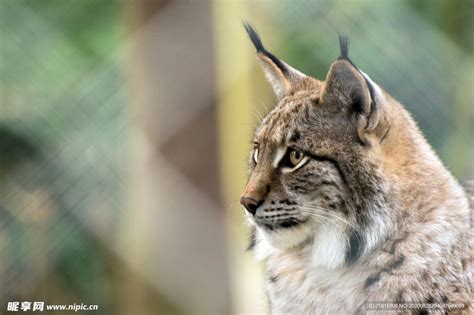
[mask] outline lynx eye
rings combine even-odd
[[[289,160],[292,165],[293,166],[297,166],[302,160],[304,156],[305,155],[301,152],[296,150],[292,150],[289,155]]]
[[[253,159],[255,163],[258,163],[258,155],[259,151],[258,148],[255,148],[253,154]]]
[[[288,148],[286,152],[282,158],[279,163],[279,166],[284,174],[295,170],[305,165],[305,164],[309,159],[304,153],[296,149],[290,148]]]

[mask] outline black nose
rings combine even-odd
[[[246,209],[248,211],[253,215],[255,215],[256,212],[258,207],[261,203],[253,198],[252,197],[242,196],[240,200],[240,202]]]

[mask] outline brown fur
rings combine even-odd
[[[263,54],[260,61],[279,98],[277,106],[268,114],[255,133],[258,161],[250,160],[250,175],[243,197],[258,201],[258,208],[248,219],[256,234],[256,252],[266,259],[268,279],[267,290],[273,313],[358,313],[367,302],[465,303],[464,313],[473,312],[473,241],[470,210],[464,190],[442,164],[422,135],[409,113],[395,100],[356,68],[348,58],[341,58],[332,64],[325,81],[309,77],[283,63],[283,70]],[[304,152],[307,163],[294,169],[285,168],[281,163],[292,149]],[[440,313],[450,313],[444,308]]]

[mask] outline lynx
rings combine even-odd
[[[470,204],[465,191],[444,166],[423,136],[411,116],[400,104],[349,59],[347,37],[340,36],[340,57],[332,63],[324,81],[303,74],[266,50],[252,25],[244,24],[266,76],[274,89],[278,102],[256,129],[249,161],[249,178],[240,201],[245,208],[252,233],[251,247],[258,259],[266,261],[265,289],[271,314],[354,314],[387,312],[376,303],[400,303],[405,309],[389,308],[391,313],[436,314],[460,313],[473,314],[473,239]]]

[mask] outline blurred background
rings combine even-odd
[[[268,49],[301,71],[323,80],[330,64],[338,55],[337,32],[350,35],[352,60],[409,109],[440,157],[458,178],[473,178],[474,1],[468,0],[331,1],[117,0],[102,1],[88,0],[0,0],[0,312],[5,312],[7,301],[44,301],[50,304],[99,304],[99,314],[260,314],[266,311],[261,268],[246,251],[247,233],[238,197],[246,181],[246,162],[253,128],[260,117],[272,107],[275,101],[240,22],[247,19],[258,29]]]

